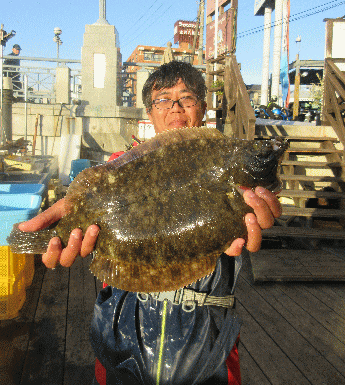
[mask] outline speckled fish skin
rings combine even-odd
[[[244,201],[238,190],[238,186],[254,187],[258,185],[274,190],[278,187],[277,166],[288,144],[280,140],[251,141],[230,139],[214,129],[202,128],[186,128],[165,132],[134,148],[112,162],[85,170],[77,176],[68,189],[65,202],[69,214],[62,218],[53,229],[33,233],[24,233],[14,229],[8,240],[14,252],[30,252],[41,253],[45,251],[49,240],[52,236],[59,236],[63,244],[67,244],[71,230],[78,227],[85,231],[90,224],[98,224],[100,230],[90,269],[99,279],[122,290],[138,292],[154,292],[174,290],[196,281],[213,271],[218,257],[237,237],[246,237],[246,229],[243,218],[251,209]],[[30,238],[22,238],[30,234]]]

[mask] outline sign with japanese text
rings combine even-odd
[[[179,20],[174,25],[174,44],[178,43],[188,43],[193,44],[194,34],[195,34],[196,22]]]
[[[236,8],[231,8],[218,17],[218,23],[217,46],[217,56],[227,53],[234,52],[236,48]],[[214,57],[215,43],[215,19],[206,25],[206,60],[210,59]]]

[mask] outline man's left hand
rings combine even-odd
[[[271,228],[274,223],[274,219],[279,217],[282,211],[281,206],[276,195],[273,193],[261,187],[256,187],[255,192],[251,190],[246,190],[243,195],[245,202],[254,210],[254,214],[249,212],[245,217],[245,222],[247,227],[248,237],[247,242],[241,238],[236,239],[225,252],[230,256],[237,256],[241,254],[243,246],[246,244],[247,251],[255,252],[260,249],[262,239],[261,230]]]

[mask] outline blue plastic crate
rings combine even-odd
[[[31,195],[35,194],[42,195],[44,191],[45,187],[45,185],[44,184],[22,183],[14,183],[16,184],[8,183],[1,183],[0,186],[0,195],[5,194],[31,194]]]
[[[22,222],[30,219],[34,217],[38,212],[41,205],[42,199],[41,195],[20,194],[0,194],[0,245],[7,245],[6,239],[10,233],[15,223]]]
[[[70,178],[71,183],[77,175],[82,171],[87,168],[91,167],[91,163],[89,159],[75,159],[77,160],[72,160],[71,164],[71,168],[69,176]]]

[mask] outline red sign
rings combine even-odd
[[[186,42],[192,44],[193,44],[194,34],[195,34],[196,22],[179,20],[174,25],[174,42],[175,44],[179,42]]]
[[[236,48],[236,32],[235,28],[236,24],[236,9],[231,8],[219,16],[218,20],[217,49],[217,56],[226,53],[234,52]],[[206,60],[210,59],[214,57],[215,45],[215,20],[206,25]]]

